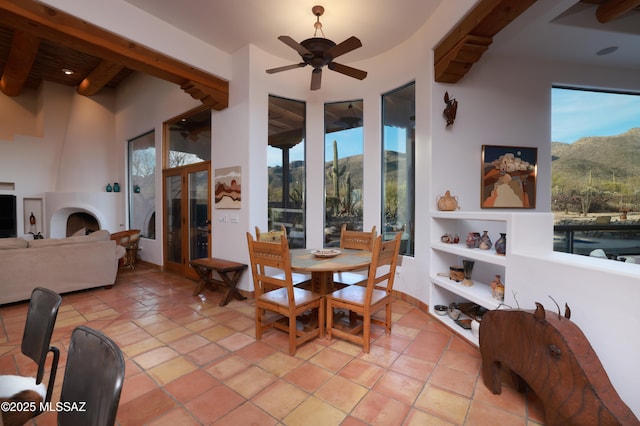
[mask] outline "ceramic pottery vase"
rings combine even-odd
[[[115,182],[113,186],[113,191],[116,192],[120,192],[120,186],[118,182]]]
[[[492,290],[492,297],[497,300],[502,302],[503,300],[504,302],[504,288],[505,290],[504,284],[501,280],[501,275],[495,275],[495,279],[492,281],[490,285]]]
[[[466,246],[469,248],[474,248],[475,246],[475,241],[474,237],[473,232],[469,232],[465,240]]]
[[[106,192],[112,192],[113,189],[112,188],[111,184],[107,184],[106,188]]]
[[[451,196],[450,192],[451,191],[447,190],[444,196],[438,198],[437,203],[438,209],[442,211],[452,211],[457,210],[458,206],[457,197]]]
[[[492,246],[492,242],[489,236],[488,235],[488,231],[483,231],[483,235],[481,236],[478,248],[482,249],[483,250],[489,250]]]
[[[494,247],[497,254],[501,255],[505,255],[506,251],[506,233],[500,233],[500,238],[495,242]]]
[[[464,278],[462,281],[462,285],[467,286],[472,286],[473,282],[471,278],[474,265],[474,261],[468,260],[464,260],[462,261],[463,265],[463,268]]]

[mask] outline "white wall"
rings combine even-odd
[[[25,221],[29,214],[23,210],[23,198],[43,199],[43,207],[46,192],[102,192],[108,182],[113,183],[121,158],[114,150],[114,132],[115,126],[113,106],[114,92],[107,90],[92,98],[76,95],[75,89],[52,83],[44,82],[37,91],[25,90],[20,96],[8,99],[5,95],[0,95],[2,106],[2,127],[7,139],[0,139],[0,182],[15,182],[15,191],[3,191],[17,196],[18,235],[23,235]],[[49,228],[48,224],[44,224],[45,237]],[[113,222],[121,224],[122,219],[114,218]]]

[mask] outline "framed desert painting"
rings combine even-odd
[[[215,197],[215,207],[219,209],[241,209],[241,166],[230,167],[215,169],[214,177]]]
[[[536,194],[537,160],[537,148],[504,146],[482,145],[481,208],[535,208]]]

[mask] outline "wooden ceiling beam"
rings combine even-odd
[[[0,23],[7,26],[59,44],[125,67],[181,86],[192,82],[205,89],[215,99],[207,99],[208,106],[214,105],[213,109],[225,109],[228,105],[229,85],[227,81],[208,73],[204,72],[168,56],[152,50],[65,13],[31,0],[0,0]]]
[[[640,0],[609,0],[599,5],[596,11],[596,17],[600,23],[607,23],[625,14],[635,8],[640,6]]]
[[[121,71],[124,69],[124,66],[106,60],[102,60],[78,86],[76,90],[78,94],[85,96],[91,96],[96,94],[101,90]]]
[[[0,89],[6,96],[18,96],[22,90],[28,78],[29,74],[37,55],[40,42],[39,38],[25,31],[17,30],[14,33],[11,47],[0,82]]]
[[[449,83],[456,83],[469,72],[473,64],[477,62],[492,42],[494,36],[533,4],[537,0],[481,0],[463,19],[434,49],[434,77],[436,82]]]

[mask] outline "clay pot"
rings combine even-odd
[[[457,210],[458,204],[457,197],[451,195],[449,190],[447,190],[444,196],[438,197],[437,204],[438,209],[442,211],[452,211]]]
[[[492,297],[497,300],[502,302],[503,300],[504,302],[504,296],[505,288],[504,284],[501,280],[501,276],[499,275],[495,275],[495,278],[490,284],[492,291]]]
[[[492,242],[489,236],[488,235],[488,231],[483,231],[478,247],[479,248],[483,250],[489,250],[492,246]]]
[[[495,242],[494,246],[497,254],[501,255],[505,255],[506,251],[506,233],[500,233],[500,238]]]

